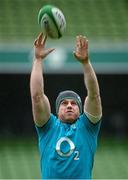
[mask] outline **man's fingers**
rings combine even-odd
[[[82,46],[86,49],[88,49],[88,40],[84,35],[81,41],[82,41]]]
[[[35,39],[34,44],[36,47],[37,45],[37,43],[38,39]]]
[[[51,53],[51,52],[55,50],[54,48],[49,48],[47,49],[45,55],[46,53],[46,56]]]
[[[85,46],[87,50],[88,48],[88,40],[86,38]]]
[[[36,46],[38,46],[40,43],[41,45],[43,33],[39,33],[38,37],[35,39],[34,44]]]
[[[79,49],[81,47],[80,38],[80,36],[77,36],[76,39],[76,45]]]
[[[42,44],[45,45],[48,35],[47,33],[46,33],[43,39]]]
[[[81,49],[83,46],[83,36],[81,35],[79,35],[80,47]]]
[[[80,56],[78,52],[77,51],[73,51],[73,53],[76,59],[77,57],[77,60]]]
[[[86,42],[85,44],[86,40],[84,36],[82,36],[80,40],[81,42],[81,46],[84,47],[85,47],[85,46]]]
[[[86,37],[85,36],[79,35],[80,36],[76,36],[76,46],[78,49],[83,48],[83,47],[87,49],[88,47],[88,41]]]
[[[38,45],[40,45],[42,41],[43,35],[42,31],[41,33],[39,33],[37,40],[38,38]]]

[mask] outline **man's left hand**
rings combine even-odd
[[[88,63],[88,41],[86,37],[81,35],[77,36],[76,37],[76,48],[74,52],[73,52],[75,57],[76,57],[77,60],[83,64],[86,63]]]

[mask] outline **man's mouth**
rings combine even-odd
[[[67,113],[73,113],[73,111],[69,110],[67,111],[65,112]]]

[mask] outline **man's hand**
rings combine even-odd
[[[88,41],[85,36],[80,35],[76,37],[76,48],[74,52],[73,51],[75,58],[76,56],[77,60],[83,64],[86,63],[88,63],[89,59],[88,58]]]
[[[35,58],[40,60],[43,59],[50,53],[55,49],[53,48],[51,48],[45,49],[45,45],[47,38],[47,33],[44,37],[43,34],[44,33],[40,33],[34,43],[35,57]]]

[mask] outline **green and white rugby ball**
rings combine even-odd
[[[60,9],[52,5],[47,5],[43,6],[39,11],[38,16],[38,22],[41,26],[42,31],[45,33],[47,33],[50,38],[56,39],[61,38],[64,33],[66,29],[66,21],[64,15]]]

